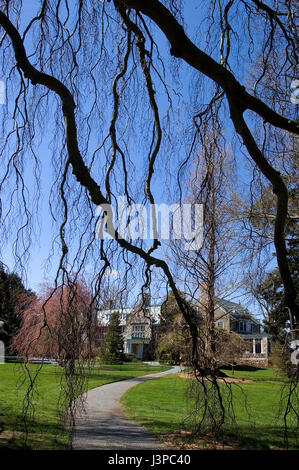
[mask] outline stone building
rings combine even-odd
[[[149,349],[156,332],[156,328],[158,324],[161,306],[159,305],[151,305],[149,295],[147,295],[141,303],[137,307],[131,308],[110,308],[102,310],[98,313],[99,323],[99,347],[101,344],[108,328],[111,315],[117,311],[119,314],[124,340],[124,352],[128,354],[133,354],[142,359],[148,359],[150,353]]]
[[[160,317],[161,305],[151,305],[150,296],[146,295],[142,303],[133,308],[109,308],[101,310],[98,315],[99,321],[99,333],[98,337],[100,346],[108,328],[110,317],[113,312],[118,311],[120,316],[120,321],[124,338],[124,352],[128,354],[134,354],[141,359],[148,359],[150,345],[155,336]],[[215,325],[229,332],[234,332],[240,334],[244,341],[247,347],[244,357],[240,358],[240,362],[259,367],[268,367],[269,343],[268,338],[266,334],[262,332],[260,324],[248,310],[241,305],[224,299],[216,298],[215,319]],[[202,294],[200,303],[201,307],[195,306],[199,316],[202,315],[203,307],[205,300]]]
[[[270,347],[268,337],[266,333],[262,332],[260,323],[254,317],[246,308],[241,305],[224,299],[216,298],[215,317],[215,325],[220,328],[222,328],[229,332],[238,333],[242,338],[245,341],[246,349],[244,356],[240,358],[240,362],[250,365],[260,367],[267,367]]]

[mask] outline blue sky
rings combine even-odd
[[[53,126],[51,124],[51,119],[45,119],[43,137],[37,136],[41,140],[38,151],[41,157],[41,197],[39,211],[39,227],[30,247],[31,251],[31,257],[28,263],[27,273],[27,286],[34,290],[38,290],[38,285],[46,280],[52,280],[56,272],[60,252],[58,243],[50,264],[46,263],[54,236],[58,234],[57,226],[53,228],[53,220],[50,215],[48,201],[50,190],[50,176],[53,172],[51,161],[51,150],[49,146],[52,139]],[[192,40],[196,38],[200,47],[205,48],[205,37],[197,36],[196,25],[203,20],[200,8],[195,6],[195,2],[186,2],[185,9],[186,30]],[[156,173],[153,179],[153,188],[155,192],[157,203],[169,202],[169,195],[163,183],[163,178],[167,177],[167,183],[171,185],[167,167],[164,174]],[[242,48],[237,53],[236,49],[232,51],[231,65],[237,66],[238,79],[242,81],[246,67],[245,52]],[[14,270],[15,264],[11,242],[9,240],[4,247],[2,243],[2,259],[8,266],[10,270]],[[249,172],[241,155],[236,155],[238,163],[238,173],[239,183],[247,187]],[[182,66],[180,70],[181,90],[186,96],[186,101],[188,101],[190,71],[188,67]],[[26,0],[26,7],[23,12],[23,24],[27,23],[39,1]],[[160,32],[156,35],[158,43],[161,47],[162,55],[169,57],[168,43]],[[161,90],[157,89],[157,98],[162,115],[167,106],[167,100]],[[181,141],[177,148],[178,154],[185,151],[184,145]],[[109,124],[111,114],[111,108],[107,110],[106,119]],[[227,129],[228,142],[230,141],[231,131],[230,124]],[[171,195],[177,199],[170,202],[178,202],[179,196],[177,192]],[[31,176],[28,176],[27,185],[31,186]],[[170,164],[171,171],[175,171],[175,164]],[[28,175],[32,173],[32,168],[27,168]],[[173,64],[177,59],[171,59]],[[136,285],[136,289],[141,287]],[[133,159],[137,156],[132,156]]]

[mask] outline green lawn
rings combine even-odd
[[[225,371],[232,377],[252,380],[247,383],[241,382],[233,386],[233,401],[238,427],[236,428],[231,425],[226,425],[224,429],[225,439],[225,445],[233,448],[250,449],[281,449],[284,445],[283,421],[279,414],[279,405],[282,386],[284,385],[285,379],[276,375],[273,370],[251,369],[246,370],[236,370],[232,376],[231,371]],[[181,378],[177,375],[167,375],[167,376],[138,385],[130,389],[122,398],[122,402],[127,415],[146,427],[163,440],[169,440],[170,434],[172,440],[177,446],[186,444],[190,446],[195,444],[199,447],[206,446],[205,442],[192,439],[185,433],[191,429],[182,423],[192,408],[190,401],[187,397],[187,390],[191,380]],[[298,448],[295,440],[294,433],[291,432],[289,443],[290,448]],[[246,405],[244,398],[244,391],[246,395]]]
[[[28,437],[27,446],[31,449],[69,449],[69,443],[67,434],[58,417],[57,407],[60,391],[60,382],[62,374],[62,368],[50,365],[43,365],[37,380],[37,393],[34,397],[35,413],[27,422],[28,430]],[[24,424],[22,420],[22,403],[27,386],[24,382],[23,366],[19,364],[0,364],[0,449],[7,448],[17,449],[24,447]],[[90,373],[88,385],[89,389],[108,383],[161,371],[169,369],[163,366],[151,366],[141,363],[118,365],[105,365],[101,369],[93,368]],[[33,364],[29,367],[33,375],[39,366]]]

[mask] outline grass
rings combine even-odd
[[[249,368],[241,370],[236,370],[232,376],[231,371],[226,371],[230,376],[250,380],[251,382],[233,384],[233,401],[236,418],[237,428],[227,423],[224,428],[224,442],[225,448],[256,450],[284,449],[284,437],[283,420],[279,415],[281,391],[286,379],[278,376],[270,369],[265,370]],[[181,378],[177,375],[168,375],[164,377],[146,382],[129,389],[122,399],[124,409],[128,416],[146,427],[153,433],[176,448],[204,448],[208,445],[205,439],[196,439],[190,435],[190,425],[183,422],[192,409],[192,400],[187,398],[187,392],[190,379]],[[290,422],[291,428],[289,439],[289,448],[298,449],[294,434],[294,428]]]
[[[33,398],[35,410],[34,416],[28,416],[27,424],[28,430],[28,438],[25,444],[24,435],[25,426],[22,420],[22,404],[29,382],[25,378],[22,364],[0,364],[0,450],[7,449],[21,449],[25,447],[36,450],[61,450],[70,449],[67,433],[59,418],[58,409],[58,404],[61,388],[62,368],[51,365],[43,365],[37,379],[37,392]],[[100,368],[93,368],[88,375],[88,388],[91,389],[109,383],[165,370],[168,367],[158,366],[151,366],[141,363],[129,363],[120,365],[105,365]],[[31,363],[30,370],[33,375],[40,366]]]

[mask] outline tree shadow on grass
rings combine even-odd
[[[24,423],[20,421],[15,423],[15,425],[10,425],[4,426],[4,430],[0,434],[0,450],[4,449],[17,450],[66,450],[70,449],[67,434],[63,427],[53,424],[40,423],[40,422],[33,420],[27,420],[25,428]]]
[[[248,425],[238,425],[238,427],[232,428],[227,426],[223,430],[223,435],[219,440],[219,444],[234,450],[285,450],[284,431],[283,426],[277,426],[246,424]],[[169,420],[147,418],[139,421],[140,425],[145,426],[149,431],[154,433],[163,440],[172,440],[180,448],[186,445],[198,446],[198,449],[205,448],[205,442],[209,444],[209,437],[202,435],[193,435],[189,428],[181,427],[176,421],[171,428]],[[299,443],[290,431],[289,445],[288,448],[292,450],[299,450]]]
[[[229,430],[225,431],[225,440],[234,444],[234,447],[238,449],[259,450],[285,450],[284,431],[283,426],[271,426],[267,425],[263,426],[247,425],[242,425],[238,433]],[[294,437],[290,437],[289,442],[289,449],[299,449],[298,443]]]
[[[37,449],[54,450],[66,450],[70,448],[67,433],[63,425],[58,422],[47,422],[47,417],[37,415],[33,417],[27,416],[25,422],[20,410],[16,410],[13,406],[5,405],[1,412],[0,446],[0,450],[6,449],[15,450]]]
[[[237,365],[233,367],[234,371],[254,372],[262,370],[265,370],[257,367],[256,367],[244,365]]]

